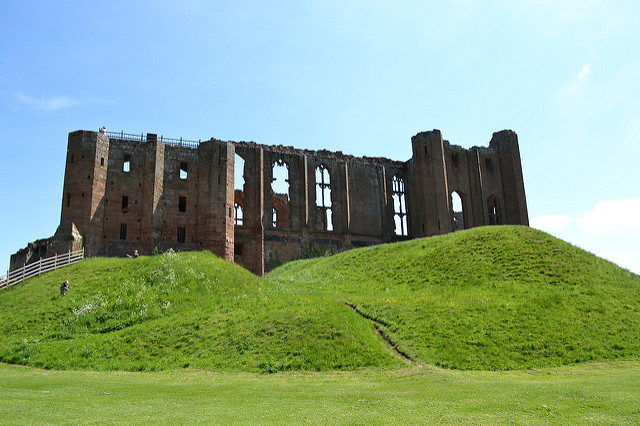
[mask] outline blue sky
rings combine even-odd
[[[72,130],[106,128],[134,133],[153,132],[175,138],[245,140],[406,160],[411,154],[410,137],[420,131],[438,128],[450,142],[467,147],[487,144],[493,132],[507,128],[518,132],[531,224],[640,273],[640,3],[632,1],[457,1],[443,2],[319,1],[155,2],[87,1],[34,2],[3,0],[0,4],[0,192],[4,208],[0,210],[0,267],[6,267],[10,254],[35,239],[53,235],[59,220],[67,134]]]

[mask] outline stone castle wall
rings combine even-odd
[[[207,141],[191,148],[164,143],[151,133],[142,141],[79,130],[69,134],[63,193],[61,223],[72,223],[81,235],[87,256],[123,256],[136,250],[147,255],[156,250],[210,250],[222,258],[239,263],[259,275],[279,263],[327,250],[335,252],[357,247],[447,233],[459,229],[492,224],[529,224],[517,137],[511,130],[495,133],[488,147],[461,148],[443,140],[438,130],[416,134],[412,139],[413,156],[409,161],[403,162],[382,158],[356,157],[337,152],[305,150],[282,146],[269,146],[248,142]],[[276,193],[272,188],[274,165],[284,165],[288,171],[288,193]],[[462,211],[454,211],[452,195],[455,191],[462,200]],[[234,189],[234,174],[243,175],[244,186]],[[234,170],[238,156],[244,161],[244,170]],[[242,220],[235,219],[238,209],[242,211]]]

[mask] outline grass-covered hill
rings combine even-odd
[[[92,258],[27,281],[0,294],[0,361],[60,369],[66,368],[136,370],[154,370],[187,367],[220,370],[245,370],[254,371],[351,369],[366,366],[392,366],[398,362],[380,343],[366,322],[360,320],[342,304],[332,298],[276,284],[255,276],[238,266],[220,259],[208,252],[192,252],[180,254],[171,253],[134,259]],[[59,296],[59,286],[66,278],[70,281],[70,291],[63,297]]]
[[[384,245],[350,251],[332,257],[295,262],[279,267],[270,277],[295,287],[305,286],[347,301],[357,306],[360,311],[386,325],[387,332],[400,348],[419,362],[450,368],[465,369],[515,369],[619,358],[638,358],[640,354],[640,277],[609,262],[538,230],[521,226],[479,227],[438,237]]]
[[[206,252],[164,255],[134,259],[91,259],[27,281],[0,293],[0,361],[52,368],[72,368],[129,370],[189,367],[237,371],[320,370],[402,366],[405,361],[390,350],[390,342],[416,362],[458,369],[509,369],[565,364],[593,360],[640,359],[640,277],[542,232],[525,227],[484,227],[442,236],[354,250],[334,256],[288,263],[261,279]],[[68,278],[72,288],[65,297],[58,296],[58,286]]]

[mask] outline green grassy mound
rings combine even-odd
[[[539,231],[524,227],[484,227],[444,236],[354,250],[331,257],[294,262],[278,268],[264,278],[255,277],[243,269],[202,251],[131,259],[91,259],[27,281],[0,293],[0,361],[49,368],[156,370],[186,367],[234,371],[329,370],[369,367],[396,368],[404,363],[375,332],[374,326],[417,362],[458,369],[512,369],[611,359],[638,359],[640,354],[640,277]],[[59,284],[69,278],[72,288],[65,297],[58,296]]]
[[[320,295],[312,297],[294,288],[287,288],[255,276],[240,267],[222,260],[206,251],[129,259],[93,258],[30,280],[0,294],[0,361],[57,369],[73,368],[106,370],[154,370],[187,367],[220,370],[238,370],[257,371],[350,369],[366,366],[395,366],[398,362],[380,343],[366,322],[354,320],[353,313],[336,300]],[[68,278],[71,288],[65,297],[59,296],[59,285]]]
[[[309,291],[326,294],[353,304],[364,314],[379,321],[398,347],[418,361],[447,368],[466,369],[517,369],[621,358],[637,359],[640,354],[640,277],[611,263],[540,231],[520,226],[501,226],[476,228],[443,236],[354,250],[332,257],[293,262],[273,271],[269,277],[293,288],[307,287]]]

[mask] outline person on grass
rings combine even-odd
[[[60,287],[60,294],[61,296],[65,295],[69,288],[69,283],[67,279]]]

